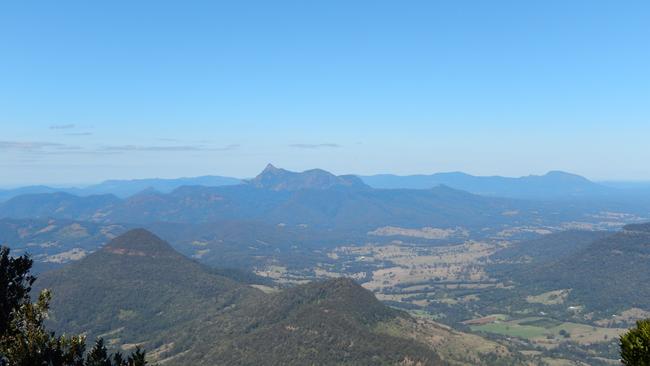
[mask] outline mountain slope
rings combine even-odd
[[[570,303],[584,306],[589,310],[594,310],[609,314],[635,307],[650,311],[650,289],[647,285],[650,281],[650,224],[626,225],[623,230],[595,241],[587,247],[572,255],[549,263],[544,263],[518,275],[516,279],[534,291],[568,288],[572,289],[569,296]]]
[[[176,327],[191,321],[204,314],[206,308],[218,310],[246,296],[254,296],[259,292],[223,277],[213,275],[209,270],[174,251],[168,244],[149,232],[136,228],[112,240],[98,251],[59,270],[44,274],[38,279],[37,288],[51,288],[54,295],[52,303],[52,319],[56,327],[62,331],[79,332],[89,331],[90,338],[106,333],[116,332],[122,343],[135,343],[159,338]]]

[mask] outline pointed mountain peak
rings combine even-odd
[[[268,163],[262,173],[267,172],[272,172],[280,170],[271,163]]]
[[[147,230],[139,228],[131,230],[113,239],[104,246],[101,250],[105,252],[122,255],[157,257],[166,257],[179,255],[169,244],[154,234]]]

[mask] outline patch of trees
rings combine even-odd
[[[624,365],[633,366],[639,366],[650,365],[650,319],[638,321],[636,327],[632,328],[628,332],[621,336],[620,341],[621,360]]]

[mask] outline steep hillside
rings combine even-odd
[[[110,241],[100,250],[59,270],[43,274],[37,282],[37,288],[48,288],[53,289],[52,320],[56,328],[63,331],[78,332],[88,331],[91,338],[105,333],[114,334],[121,343],[135,343],[162,338],[176,327],[186,324],[205,314],[206,309],[217,311],[245,297],[258,295],[258,291],[221,276],[217,276],[201,265],[190,260],[173,250],[168,244],[149,232],[136,228]]]

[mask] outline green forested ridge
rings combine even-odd
[[[245,296],[255,296],[259,291],[224,277],[211,274],[205,267],[175,252],[167,243],[145,230],[137,229],[128,232],[112,240],[101,249],[85,258],[59,270],[43,274],[36,284],[38,288],[50,288],[54,294],[51,320],[57,329],[74,332],[89,331],[90,337],[118,331],[118,336],[123,343],[136,343],[152,339],[161,332],[167,332],[176,326],[195,319],[209,309],[218,310]]]
[[[221,365],[394,365],[406,360],[412,360],[423,365],[435,365],[443,363],[431,348],[413,341],[376,332],[373,328],[382,322],[401,317],[409,317],[404,313],[388,308],[375,299],[371,293],[348,279],[338,279],[298,286],[264,298],[259,301],[247,302],[227,313],[204,324],[200,332],[203,336],[197,340],[196,346],[199,351],[180,358],[189,364],[202,364],[211,361]],[[205,340],[220,339],[217,343]]]
[[[611,314],[634,307],[650,310],[650,289],[647,285],[650,281],[650,224],[626,225],[622,230],[595,241],[581,250],[569,256],[534,266],[527,271],[517,271],[512,273],[513,277],[532,293],[561,288],[572,288],[567,304],[584,305],[587,309],[604,313],[604,315]]]

